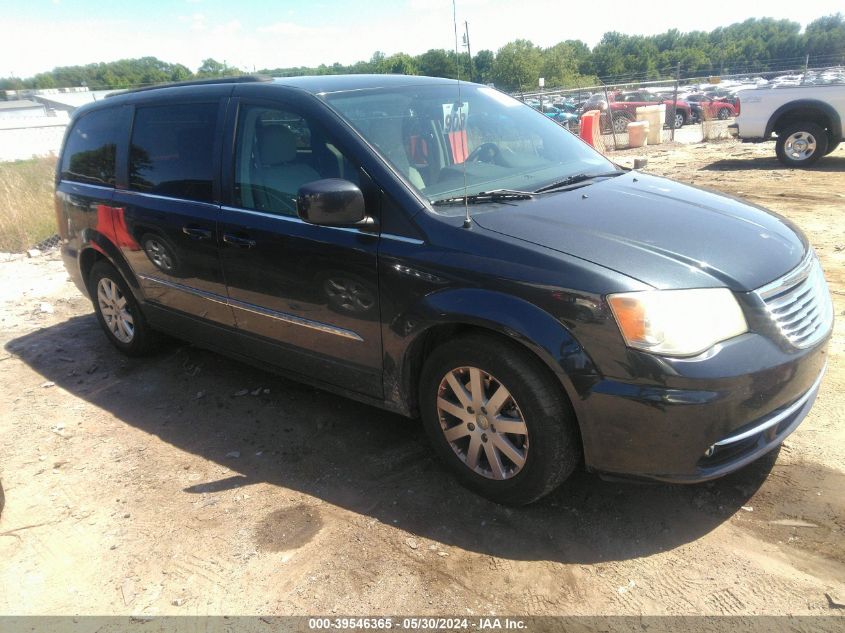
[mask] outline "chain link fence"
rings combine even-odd
[[[600,152],[626,149],[631,146],[628,125],[648,117],[642,108],[657,106],[662,108],[660,138],[661,143],[679,142],[692,143],[728,137],[728,126],[736,114],[735,98],[722,102],[721,95],[714,97],[701,90],[699,86],[680,86],[678,82],[641,82],[622,84],[589,86],[581,88],[552,90],[540,93],[518,95],[522,100],[568,128],[574,133],[579,133],[580,115],[591,110],[600,110]],[[561,113],[569,113],[576,116],[561,116]],[[650,142],[655,142],[653,131]]]
[[[604,152],[631,148],[628,124],[644,119],[645,115],[641,108],[649,106],[665,107],[659,138],[661,143],[694,143],[730,138],[728,127],[739,113],[738,90],[763,86],[794,85],[845,82],[845,66],[818,68],[805,68],[800,72],[788,71],[757,76],[745,74],[680,80],[680,67],[673,73],[676,78],[652,81],[639,81],[552,89],[513,95],[578,134],[581,114],[591,110],[600,110],[600,139],[596,140],[597,149]],[[653,133],[650,145],[656,140]]]

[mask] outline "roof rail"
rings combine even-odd
[[[243,75],[239,76],[190,80],[186,81],[165,83],[138,88],[125,90],[109,93],[105,98],[121,95],[165,88],[203,85],[226,84],[241,83],[264,82],[272,81],[272,77],[265,75]]]

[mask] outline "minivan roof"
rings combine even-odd
[[[435,77],[391,74],[350,74],[348,75],[325,75],[290,77],[274,78],[273,83],[302,89],[315,94],[320,94],[345,91],[377,88],[445,84],[458,84],[458,80]]]
[[[111,93],[106,97],[111,98],[142,92],[147,92],[166,89],[236,84],[241,83],[270,83],[298,88],[316,94],[384,87],[457,83],[457,80],[434,77],[387,74],[350,74],[348,75],[321,75],[286,77],[275,78],[262,75],[246,75],[233,77],[213,78],[167,83]]]
[[[83,105],[74,112],[74,117],[78,117],[88,112],[113,105],[132,103],[160,98],[173,99],[194,94],[223,95],[225,90],[231,91],[235,84],[248,83],[257,87],[264,86],[271,92],[276,88],[293,88],[317,95],[359,90],[408,86],[443,85],[459,85],[459,80],[422,76],[375,74],[356,74],[352,75],[323,75],[273,78],[259,75],[247,75],[236,77],[217,78],[171,83],[112,93],[107,98]]]

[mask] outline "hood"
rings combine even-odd
[[[802,233],[785,218],[738,200],[662,178],[631,172],[568,191],[545,194],[515,204],[499,205],[472,218],[482,228],[559,251],[617,271],[657,288],[728,287],[736,291],[753,290],[781,276],[799,264],[808,246]]]

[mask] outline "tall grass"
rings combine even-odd
[[[57,232],[53,198],[53,182],[56,158],[52,156],[0,164],[0,252],[20,252],[49,237]]]

